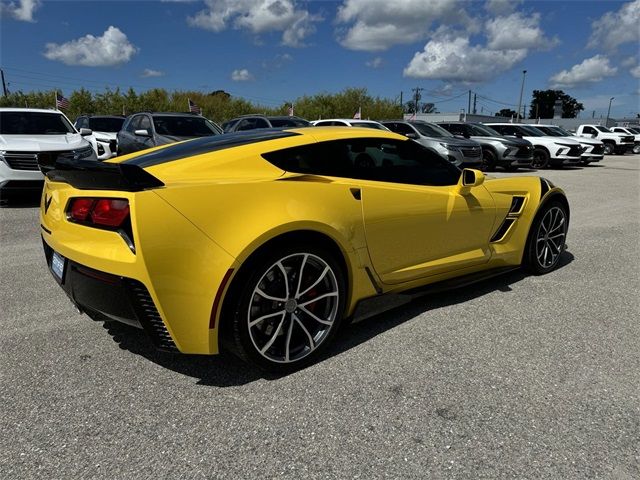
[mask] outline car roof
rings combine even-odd
[[[63,114],[60,110],[54,109],[48,109],[26,108],[22,108],[18,107],[12,108],[8,108],[0,108],[0,112],[17,112],[40,113]]]

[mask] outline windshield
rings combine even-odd
[[[204,136],[217,135],[221,133],[208,119],[202,117],[178,116],[159,116],[153,116],[154,127],[157,133],[161,135],[165,135],[183,137],[200,137]]]
[[[640,128],[638,128],[632,127],[634,128],[628,127],[628,130],[633,133],[636,134],[640,134]]]
[[[121,129],[125,119],[117,117],[94,117],[89,119],[89,127],[92,131],[101,132],[119,132]]]
[[[448,138],[453,136],[451,133],[439,126],[432,124],[415,122],[410,124],[421,134],[428,137],[434,137],[439,138],[444,137]]]
[[[532,136],[536,137],[545,136],[546,134],[538,128],[530,126],[529,126],[520,125],[515,128],[518,128],[522,131],[524,136]]]
[[[274,119],[269,119],[273,127],[305,127],[310,126],[310,123],[305,120],[292,118],[282,119],[284,118],[278,118]]]
[[[535,128],[541,131],[546,135],[550,136],[559,137],[567,136],[568,135],[564,133],[555,127],[537,126]]]
[[[499,132],[487,126],[475,124],[468,124],[469,129],[470,128],[472,136],[495,136],[499,137],[502,136]]]
[[[610,133],[612,133],[609,129],[601,126],[595,126],[595,128],[601,132]]]
[[[0,112],[0,134],[29,135],[57,135],[77,132],[64,116],[58,113],[33,112],[17,111]]]
[[[353,127],[359,127],[376,129],[381,130],[386,130],[388,129],[381,125],[376,123],[360,122],[354,122],[352,121],[350,122]]]

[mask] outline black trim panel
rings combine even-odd
[[[199,138],[174,145],[149,153],[144,154],[123,162],[123,164],[144,167],[148,167],[207,153],[225,149],[249,144],[299,135],[298,133],[282,130],[284,129],[257,129]]]

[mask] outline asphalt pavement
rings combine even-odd
[[[162,478],[202,479],[209,478],[536,478],[563,479],[586,478],[640,479],[640,155],[607,156],[600,166],[538,172],[566,190],[572,210],[567,252],[560,270],[535,278],[517,272],[456,291],[413,299],[400,296],[378,299],[366,312],[369,317],[348,327],[324,359],[306,369],[281,378],[262,375],[232,358],[181,356],[155,352],[142,332],[123,325],[97,323],[75,312],[45,266],[39,233],[37,208],[27,201],[0,209],[0,479]]]

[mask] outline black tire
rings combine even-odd
[[[636,154],[640,153],[640,143],[636,142],[633,147],[632,149],[632,153],[635,154]]]
[[[535,148],[533,154],[533,158],[531,166],[536,169],[541,169],[545,168],[549,166],[549,161],[550,157],[548,152],[542,148]]]
[[[607,141],[608,142],[603,142],[604,144],[604,149],[603,153],[606,155],[610,155],[614,153],[615,151],[615,144],[612,143]]]
[[[230,316],[224,320],[230,322],[228,334],[223,336],[224,347],[240,358],[264,370],[277,373],[287,373],[301,368],[313,362],[332,341],[339,329],[344,314],[346,297],[345,273],[332,253],[323,247],[301,244],[276,247],[260,256],[234,282],[231,301]]]
[[[495,170],[496,162],[496,155],[492,150],[486,149],[482,151],[482,160],[479,169],[484,172],[491,171]]]
[[[540,275],[548,273],[556,268],[565,249],[569,217],[568,209],[564,203],[554,199],[546,203],[536,215],[530,229],[523,257],[523,268],[536,275]]]

